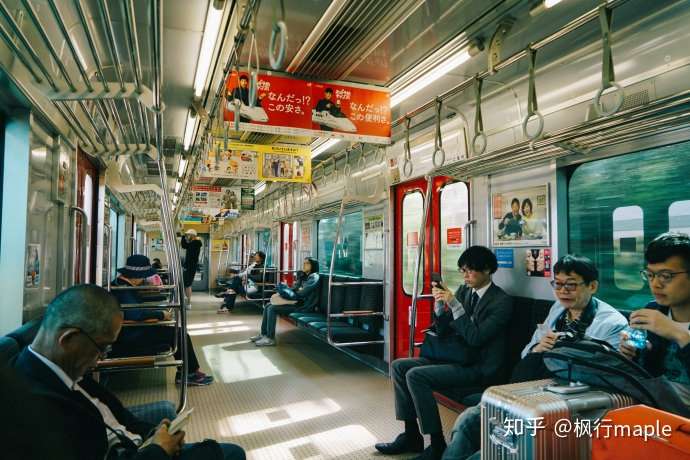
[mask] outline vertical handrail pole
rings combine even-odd
[[[161,196],[162,205],[161,210],[161,220],[170,248],[171,258],[168,262],[173,281],[177,285],[180,325],[180,347],[182,358],[182,367],[180,389],[180,397],[178,407],[178,413],[185,409],[187,398],[188,355],[186,336],[187,327],[184,297],[184,289],[181,275],[182,269],[173,226],[170,201],[167,192],[167,174],[163,152],[163,148],[162,83],[162,31],[163,5],[162,0],[151,0],[151,6],[152,20],[151,35],[153,47],[152,60],[153,90],[154,103],[152,109],[154,114],[156,141],[158,152],[157,161],[160,183],[163,192]]]
[[[111,285],[112,255],[111,253],[112,251],[112,228],[110,224],[104,223],[104,228],[106,232],[108,244],[107,242],[107,251],[108,257],[106,261],[106,266],[107,274],[106,276],[107,290],[110,291]]]
[[[428,218],[432,190],[433,180],[433,176],[429,175],[427,179],[426,195],[425,195],[422,219],[418,237],[418,246],[415,265],[413,285],[412,302],[410,314],[410,320],[408,356],[413,358],[414,354],[414,339],[416,326],[417,306],[418,299],[419,277],[420,268],[424,254],[424,248],[426,231],[426,225]]]
[[[266,304],[265,294],[266,288],[265,290],[266,284],[266,268],[268,264],[268,258],[267,254],[268,250],[272,243],[272,232],[269,232],[269,236],[268,245],[264,254],[265,255],[264,260],[262,278],[261,294],[262,302],[262,309]]]
[[[71,213],[76,214],[80,214],[82,217],[82,224],[81,228],[82,232],[82,256],[80,262],[80,283],[86,283],[86,254],[89,242],[88,241],[89,234],[87,214],[83,209],[77,206],[72,206],[70,209]],[[74,285],[74,265],[76,258],[76,253],[73,257],[71,265],[72,271],[72,285]],[[75,216],[74,225],[76,230],[76,218]]]
[[[341,235],[343,215],[344,211],[346,198],[344,196],[340,206],[336,228],[336,233],[333,247],[331,257],[329,271],[327,303],[327,313],[326,317],[327,323],[327,337],[330,343],[331,339],[331,314],[332,292],[332,287],[334,271],[335,259],[337,251],[337,247]]]

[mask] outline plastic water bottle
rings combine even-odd
[[[635,348],[640,349],[645,349],[646,345],[647,335],[647,330],[643,329],[638,329],[629,327],[625,330],[628,336],[627,344]]]

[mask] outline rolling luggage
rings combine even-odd
[[[587,460],[591,458],[591,436],[597,424],[608,410],[634,405],[633,399],[626,395],[609,393],[584,386],[559,385],[553,378],[491,387],[484,392],[481,402],[481,443],[483,460],[548,460]]]
[[[612,411],[606,415],[607,423],[616,429],[619,435],[606,437],[600,436],[592,441],[592,460],[648,460],[652,459],[677,460],[690,458],[690,420],[661,410],[642,405],[638,405]],[[643,426],[647,436],[633,435],[627,435],[641,429]],[[664,427],[668,427],[664,433]]]

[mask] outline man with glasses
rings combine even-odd
[[[438,282],[432,291],[436,302],[434,310],[434,328],[437,335],[457,343],[452,352],[465,362],[449,362],[425,357],[396,359],[392,365],[392,377],[395,390],[396,419],[404,421],[405,430],[393,442],[376,444],[375,448],[383,454],[392,455],[409,452],[423,452],[418,460],[440,459],[446,446],[434,391],[464,387],[485,387],[500,382],[504,377],[508,329],[512,311],[512,299],[499,287],[492,282],[491,277],[497,270],[497,260],[491,249],[481,246],[472,246],[463,252],[458,261],[458,267],[464,278],[464,284],[454,293]],[[425,451],[422,433],[430,435],[431,444]]]
[[[673,232],[660,235],[648,244],[645,254],[646,267],[640,274],[648,283],[655,300],[642,309],[632,312],[630,316],[630,327],[648,331],[646,346],[642,351],[634,348],[627,342],[628,336],[623,332],[619,350],[628,358],[638,360],[641,365],[654,376],[666,376],[671,382],[683,402],[690,406],[690,315],[690,236]]]
[[[548,377],[549,373],[543,363],[542,353],[552,349],[560,337],[565,335],[575,338],[586,336],[608,342],[615,348],[619,343],[619,334],[627,325],[625,317],[614,308],[594,296],[598,288],[598,271],[592,261],[584,256],[566,255],[558,260],[554,266],[554,279],[550,282],[557,300],[551,308],[544,322],[535,331],[530,341],[522,351],[522,358],[513,371],[511,382],[521,382]],[[479,405],[469,407],[459,415],[452,431],[451,441],[443,455],[443,460],[463,460],[469,458],[476,460],[480,459],[481,410]]]
[[[59,427],[64,439],[62,445],[54,446],[55,450],[65,454],[65,458],[100,459],[167,460],[178,455],[181,460],[194,460],[202,458],[217,458],[208,456],[209,443],[184,446],[184,432],[168,433],[168,419],[163,419],[158,425],[142,419],[123,407],[119,400],[87,375],[110,350],[120,331],[123,319],[118,300],[110,293],[97,285],[79,285],[62,292],[49,304],[39,330],[31,345],[20,353],[14,365],[15,370],[31,383],[31,397],[45,404],[54,416],[45,423]],[[244,451],[238,446],[230,444],[219,445],[214,442],[214,451],[222,452],[224,460],[245,460]],[[152,443],[141,450],[137,449],[147,437],[152,437]]]

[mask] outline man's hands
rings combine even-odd
[[[159,445],[171,458],[178,454],[184,443],[185,431],[180,431],[172,435],[168,431],[168,427],[170,423],[169,419],[164,419],[159,426],[153,436],[152,443]]]
[[[671,341],[676,342],[682,348],[690,343],[690,333],[685,326],[674,321],[666,315],[657,310],[644,308],[631,313],[630,318],[630,326],[641,329],[645,329],[659,336]]]
[[[452,291],[436,286],[432,288],[432,294],[437,302],[443,302],[447,304],[453,299],[454,295]]]

